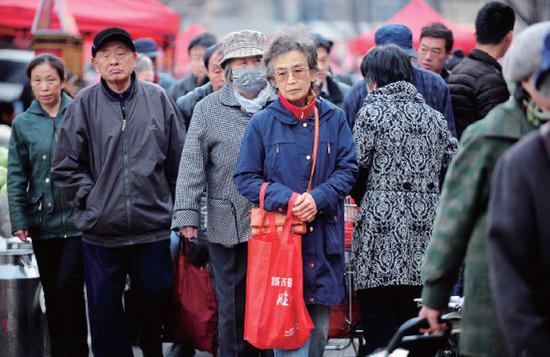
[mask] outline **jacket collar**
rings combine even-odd
[[[119,94],[110,89],[108,85],[105,80],[101,77],[101,83],[100,83],[102,90],[107,96],[110,100],[115,101],[125,101],[133,98],[136,92],[139,85],[139,81],[136,78],[135,72],[132,72],[131,77],[131,83],[128,89],[123,93]]]
[[[490,137],[502,138],[518,140],[536,128],[533,124],[528,121],[524,110],[520,106],[515,98],[510,97],[508,101],[495,108],[487,118],[485,136]],[[495,109],[500,107],[500,111]]]
[[[294,115],[285,108],[279,99],[278,99],[267,107],[266,110],[272,112],[275,118],[281,122],[288,125],[296,125],[302,122],[293,116]],[[334,106],[328,104],[329,102],[325,99],[321,98],[317,98],[315,104],[319,112],[319,119],[320,123],[321,123],[331,117],[334,111]]]
[[[469,55],[468,57],[474,60],[483,62],[488,64],[494,67],[500,72],[502,72],[502,68],[501,66],[496,59],[491,56],[486,52],[479,49],[474,49]]]
[[[420,103],[425,103],[424,98],[419,93],[415,86],[411,83],[404,81],[397,81],[399,82],[394,82],[381,87],[367,94],[365,99],[365,103],[370,103],[380,101],[386,102],[403,101],[412,101]]]
[[[28,112],[34,114],[47,117],[50,118],[49,114],[44,111],[39,102],[35,99],[31,104],[28,110]],[[63,116],[66,110],[72,102],[72,99],[64,92],[62,92],[61,97],[61,102],[59,111],[57,117]]]

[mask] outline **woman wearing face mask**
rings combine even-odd
[[[275,356],[322,356],[327,340],[330,312],[330,307],[339,303],[345,297],[344,270],[344,198],[351,191],[358,170],[352,134],[346,121],[344,112],[326,100],[316,97],[312,89],[318,71],[316,46],[312,37],[302,27],[287,30],[275,38],[264,58],[270,83],[278,90],[278,100],[252,118],[243,140],[235,174],[235,182],[240,193],[254,203],[258,205],[260,188],[264,182],[269,182],[265,198],[265,208],[270,211],[286,210],[288,201],[294,192],[299,194],[293,209],[294,216],[308,224],[308,233],[303,236],[302,244],[304,298],[315,327],[308,341],[300,349],[289,351],[275,350]],[[319,135],[316,163],[310,190],[309,185],[313,156],[316,122],[318,123]]]
[[[55,151],[57,135],[61,127],[64,115],[72,100],[63,90],[64,68],[63,62],[53,55],[43,54],[34,58],[28,65],[27,74],[35,98],[28,110],[15,117],[9,148],[8,169],[8,196],[11,224],[14,236],[26,243],[31,236],[45,297],[46,311],[52,356],[88,356],[86,316],[84,302],[84,281],[81,232],[77,231],[73,223],[73,211],[62,192],[54,186],[50,176],[52,155]]]
[[[220,356],[258,356],[258,351],[243,340],[245,301],[245,288],[247,264],[247,240],[251,236],[249,211],[253,207],[236,189],[232,177],[243,135],[252,115],[263,109],[274,99],[274,92],[267,84],[262,58],[266,42],[265,34],[254,31],[244,30],[228,34],[223,41],[224,57],[221,64],[226,73],[226,83],[223,88],[201,100],[195,107],[182,155],[177,186],[172,228],[187,239],[194,239],[197,235],[197,229],[200,225],[200,196],[206,188],[208,195],[208,218],[207,227],[210,259],[215,277],[215,287],[218,300],[219,317],[218,332]]]

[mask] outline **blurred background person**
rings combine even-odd
[[[350,86],[338,80],[331,72],[331,63],[330,54],[333,44],[333,42],[324,37],[319,34],[314,34],[315,43],[317,47],[317,61],[319,70],[313,88],[318,95],[334,104],[343,110],[344,98],[350,90]]]
[[[136,53],[143,54],[150,58],[153,64],[154,74],[154,80],[151,82],[158,84],[162,87],[167,90],[174,84],[175,80],[173,76],[167,72],[161,71],[158,67],[157,59],[159,55],[158,46],[156,42],[151,38],[140,38],[135,40]]]
[[[502,331],[498,325],[493,297],[490,291],[486,246],[485,240],[490,187],[494,166],[501,155],[521,138],[537,128],[540,124],[537,112],[533,111],[533,100],[538,96],[529,79],[539,65],[543,37],[550,29],[550,22],[543,22],[529,27],[518,35],[504,58],[503,73],[512,94],[508,101],[496,106],[484,119],[469,126],[461,138],[458,152],[447,173],[433,229],[432,238],[427,252],[422,275],[424,285],[422,293],[423,307],[419,316],[429,319],[430,331],[442,330],[437,320],[447,309],[452,289],[457,279],[459,270],[463,262],[465,266],[464,277],[464,303],[461,315],[460,353],[469,356],[515,356],[508,353]]]
[[[424,254],[430,238],[443,178],[457,147],[457,142],[450,132],[442,114],[427,105],[412,83],[412,66],[406,52],[394,44],[374,47],[366,56],[364,70],[369,93],[357,117],[354,133],[359,169],[366,172],[366,180],[356,182],[363,194],[353,196],[360,206],[360,212],[356,218],[353,239],[353,250],[355,258],[355,288],[358,292],[365,337],[365,353],[368,354],[388,344],[393,334],[402,323],[418,314],[418,308],[414,299],[420,296],[422,286],[420,274]]]
[[[446,61],[445,64],[445,68],[448,73],[452,72],[453,68],[457,66],[466,56],[466,55],[462,49],[456,49],[458,50],[454,50]]]
[[[214,45],[218,42],[215,36],[210,33],[204,33],[191,40],[188,47],[190,69],[190,73],[179,79],[173,84],[169,90],[169,93],[175,102],[180,97],[205,84],[208,80],[206,67],[204,63],[204,56],[206,49]]]
[[[454,136],[456,136],[456,131],[449,89],[443,79],[436,74],[413,65],[412,68],[412,82],[427,104],[444,115],[446,121],[449,129]],[[388,44],[394,44],[398,46],[406,52],[411,62],[418,56],[413,47],[412,34],[411,30],[407,27],[401,24],[389,24],[381,27],[375,32],[375,40],[376,46]],[[352,129],[358,112],[362,105],[367,93],[367,86],[364,78],[352,86],[344,101],[344,107],[349,124]],[[361,64],[361,71],[364,77],[364,64],[365,56]]]
[[[550,311],[547,306],[550,296],[550,228],[547,218],[550,200],[550,124],[545,124],[541,129],[531,134],[507,151],[499,161],[495,169],[488,218],[488,245],[491,285],[500,324],[512,356],[550,356]],[[550,31],[544,41],[541,66],[527,85],[534,86],[532,98],[538,108],[534,108],[547,123],[550,118]]]
[[[225,83],[225,74],[223,69],[220,64],[223,58],[223,48],[221,43],[209,47],[205,52],[203,60],[207,71],[208,82],[200,87],[196,88],[192,91],[177,99],[176,103],[182,114],[187,130],[189,127],[190,123],[195,106],[201,100],[208,95],[221,89]]]
[[[515,18],[514,10],[509,6],[503,3],[493,1],[484,5],[477,14],[475,22],[476,34],[476,48],[454,68],[452,74],[446,79],[451,92],[453,109],[458,137],[460,138],[465,128],[472,123],[485,117],[489,111],[499,104],[506,101],[510,96],[504,79],[502,75],[502,68],[498,61],[506,52],[512,41]]]
[[[421,31],[420,40],[418,51],[418,63],[421,68],[439,74],[445,80],[448,78],[449,74],[445,67],[446,60],[449,58],[454,42],[453,34],[451,30],[441,23],[437,23],[423,27]]]
[[[134,70],[136,74],[137,79],[149,82],[154,82],[155,76],[154,68],[152,60],[147,56],[143,54],[139,54],[136,63]]]
[[[51,179],[52,156],[55,150],[57,136],[64,120],[64,115],[73,100],[62,91],[65,71],[63,62],[58,58],[49,54],[43,54],[34,58],[28,65],[27,74],[35,98],[28,110],[15,117],[9,148],[8,169],[8,196],[10,216],[13,234],[25,243],[31,237],[40,275],[40,280],[44,290],[48,328],[50,339],[50,351],[52,356],[68,356],[88,357],[86,312],[84,302],[84,279],[82,235],[74,226],[74,211],[59,188],[55,187]]]

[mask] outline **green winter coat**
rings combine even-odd
[[[66,110],[73,100],[63,92],[58,117],[52,118],[43,110],[38,101],[34,100],[28,110],[18,115],[14,120],[12,130],[9,147],[7,188],[12,232],[28,228],[30,238],[38,239],[80,237],[81,233],[77,231],[73,223],[73,211],[60,189],[56,188],[51,180],[51,161],[54,154],[57,135],[61,127]]]
[[[503,153],[521,138],[535,129],[515,100],[511,97],[508,101],[495,107],[484,119],[469,126],[463,134],[457,154],[451,164],[447,173],[440,200],[431,240],[427,250],[422,274],[424,285],[422,296],[423,302],[428,307],[445,311],[463,259],[465,264],[465,274],[464,289],[465,300],[462,312],[460,343],[460,355],[477,356],[507,356],[505,342],[498,325],[490,289],[489,281],[485,239],[486,229],[486,217],[492,173],[497,161]]]

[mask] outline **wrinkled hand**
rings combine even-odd
[[[15,232],[14,231],[14,235],[20,239],[23,243],[27,243],[29,242],[28,237],[28,230],[24,229],[23,230],[19,230]]]
[[[195,227],[188,226],[180,229],[180,235],[189,241],[194,239],[197,238],[198,234],[198,229]]]
[[[317,207],[314,199],[309,192],[305,192],[307,193],[300,194],[297,198],[294,206],[292,212],[294,216],[304,222],[311,222],[315,219],[317,212]]]
[[[439,319],[441,315],[440,311],[430,308],[424,305],[419,312],[419,317],[427,319],[430,326],[428,329],[422,329],[421,332],[426,333],[431,333],[442,332],[446,330],[448,326],[439,322]]]

